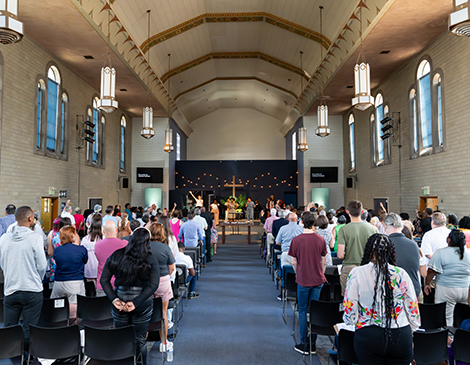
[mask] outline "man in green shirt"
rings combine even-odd
[[[351,219],[351,223],[347,224],[339,230],[338,242],[338,250],[337,254],[338,258],[343,259],[340,280],[342,292],[343,296],[346,287],[347,279],[351,270],[355,267],[360,265],[363,255],[365,246],[367,241],[370,236],[376,233],[376,231],[372,225],[366,224],[361,220],[362,204],[360,201],[354,200],[349,202],[347,212]]]

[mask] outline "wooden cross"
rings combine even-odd
[[[242,184],[235,184],[235,175],[233,175],[233,177],[232,184],[226,184],[223,186],[228,187],[232,187],[232,188],[233,194],[232,192],[232,197],[235,198],[235,191],[236,187],[244,187],[244,185]]]

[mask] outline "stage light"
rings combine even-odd
[[[391,117],[387,117],[383,119],[379,122],[382,124],[383,125],[391,121],[392,119]]]

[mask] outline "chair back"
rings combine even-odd
[[[328,283],[324,283],[321,290],[319,300],[322,301],[331,301],[331,285]]]
[[[171,282],[174,299],[179,299],[179,275],[178,271],[175,271],[175,280],[172,282]]]
[[[191,257],[191,258],[195,267],[198,262],[197,257],[197,252],[194,250],[189,250],[189,248],[186,248],[184,253]]]
[[[470,331],[465,330],[461,329],[457,329],[455,333],[453,345],[454,357],[454,361],[459,361],[465,363],[470,363],[470,345],[469,347],[470,339]]]
[[[296,280],[296,274],[291,272],[287,272],[286,275],[285,283],[286,291],[286,296],[288,299],[292,298],[296,299],[297,297],[297,284],[295,280]]]
[[[344,260],[337,257],[333,257],[332,260],[333,265],[338,265],[342,264],[343,261]]]
[[[30,325],[30,344],[29,351],[31,356],[35,356],[40,358],[53,359],[61,359],[70,357],[80,355],[81,344],[80,343],[80,331],[78,325],[68,326],[65,327],[49,328]]]
[[[448,330],[445,329],[434,331],[417,331],[413,333],[414,356],[417,365],[428,365],[440,363],[448,360],[447,344]]]
[[[50,299],[44,298],[43,301],[40,317],[38,324],[41,327],[63,327],[69,325],[69,303],[67,297],[63,297],[59,298]]]
[[[96,287],[94,282],[92,281],[87,281],[86,278],[84,282],[85,284],[85,292],[87,297],[95,297],[96,295]]]
[[[95,327],[110,327],[113,325],[112,310],[112,304],[110,300],[106,297],[89,297],[77,295],[77,318],[79,318],[81,323]]]
[[[453,327],[456,328],[460,328],[462,323],[465,319],[470,319],[470,306],[466,304],[458,303],[457,302],[454,308],[453,318]]]
[[[348,363],[354,364],[358,364],[359,362],[356,355],[354,347],[354,338],[355,332],[342,329],[339,331],[338,338],[338,346],[337,353],[338,361]]]
[[[0,359],[4,359],[11,358],[19,356],[23,356],[24,350],[24,335],[22,327],[19,325],[9,326],[11,327],[0,328],[0,344],[1,342],[0,351]]]
[[[3,299],[4,297],[4,283],[0,283],[0,299]]]
[[[286,287],[286,277],[288,273],[294,273],[295,275],[295,272],[292,265],[285,265],[281,267],[282,273],[282,278],[281,287],[284,288]]]
[[[310,324],[312,332],[321,335],[325,335],[332,336],[336,334],[334,329],[334,325],[343,321],[342,319],[343,313],[340,309],[342,302],[329,302],[323,301],[311,300],[309,308],[310,318]]]
[[[4,321],[4,310],[3,303],[4,299],[2,297],[0,300],[0,323],[3,323]]]
[[[329,283],[332,285],[336,284],[340,284],[340,275],[338,274],[330,274],[326,273],[324,274],[327,281]]]
[[[130,358],[134,358],[134,363],[136,358],[135,335],[134,325],[110,329],[91,328],[91,327],[85,326],[85,355],[92,359],[111,362]]]
[[[446,326],[446,303],[444,302],[442,303],[428,303],[430,304],[423,303],[419,303],[419,309],[421,320],[421,328],[427,330],[433,330],[442,328]]]
[[[335,283],[332,289],[333,295],[333,301],[338,302],[343,302],[344,297],[343,297],[341,289],[341,284],[339,283]]]
[[[186,265],[180,264],[176,264],[176,270],[178,273],[178,287],[182,287],[186,285],[187,277],[187,270]]]
[[[153,310],[151,319],[148,328],[148,332],[147,341],[157,341],[161,339],[158,332],[163,326],[163,313],[162,298],[158,297],[153,299]]]

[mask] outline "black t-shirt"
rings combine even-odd
[[[431,222],[432,222],[432,218],[430,217],[426,217],[422,219],[420,223],[421,233],[421,235],[425,236],[424,235],[424,234],[432,229]]]

